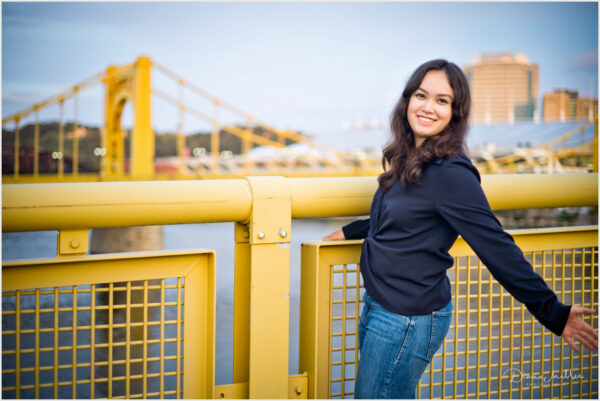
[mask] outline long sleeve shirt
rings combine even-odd
[[[451,287],[445,271],[452,266],[453,260],[448,251],[460,234],[476,253],[497,281],[520,302],[545,326],[557,335],[561,334],[568,319],[571,307],[562,304],[540,276],[536,274],[510,235],[504,231],[500,223],[494,215],[482,190],[478,171],[466,156],[457,156],[447,159],[439,159],[427,164],[424,168],[419,185],[411,185],[405,190],[398,180],[386,194],[380,188],[375,192],[369,219],[356,221],[343,227],[346,239],[363,239],[360,267],[366,289],[369,295],[389,311],[407,316],[428,314],[445,306],[451,300]]]

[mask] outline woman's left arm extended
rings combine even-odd
[[[438,179],[435,195],[436,208],[442,217],[460,234],[476,253],[497,281],[519,301],[526,305],[527,309],[545,326],[557,335],[562,335],[575,351],[580,352],[573,339],[577,339],[590,350],[597,349],[598,333],[587,323],[580,318],[581,314],[594,314],[595,310],[576,306],[563,305],[552,291],[526,260],[522,252],[516,245],[512,237],[504,231],[501,225],[492,212],[478,180],[478,174],[469,161],[460,160],[451,160],[443,167]]]

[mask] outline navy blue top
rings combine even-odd
[[[456,156],[448,159],[437,159],[424,167],[420,185],[410,185],[406,191],[400,181],[396,182],[386,194],[380,188],[375,192],[370,213],[370,219],[355,221],[342,228],[346,239],[364,239],[360,263],[360,268],[366,290],[372,298],[389,311],[408,316],[428,314],[447,305],[451,298],[451,287],[445,271],[453,265],[453,259],[448,252],[459,234],[463,237],[487,267],[495,279],[519,301],[545,326],[558,335],[562,333],[570,312],[570,306],[563,305],[526,260],[522,252],[516,245],[511,235],[505,232],[491,210],[480,184],[479,172],[465,156]]]

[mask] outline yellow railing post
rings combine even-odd
[[[249,378],[249,360],[250,310],[250,253],[249,230],[248,225],[241,223],[235,223],[234,235],[235,239],[234,276],[234,310],[233,363],[233,383],[241,383],[248,382]]]
[[[248,226],[248,251],[250,275],[249,289],[250,293],[249,322],[249,364],[248,368],[249,390],[249,398],[288,398],[289,309],[289,251],[291,220],[291,194],[289,182],[282,177],[246,177],[252,192],[252,209]]]

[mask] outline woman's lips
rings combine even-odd
[[[417,118],[420,124],[427,126],[433,125],[432,124],[436,121],[428,117],[422,116],[417,116]]]

